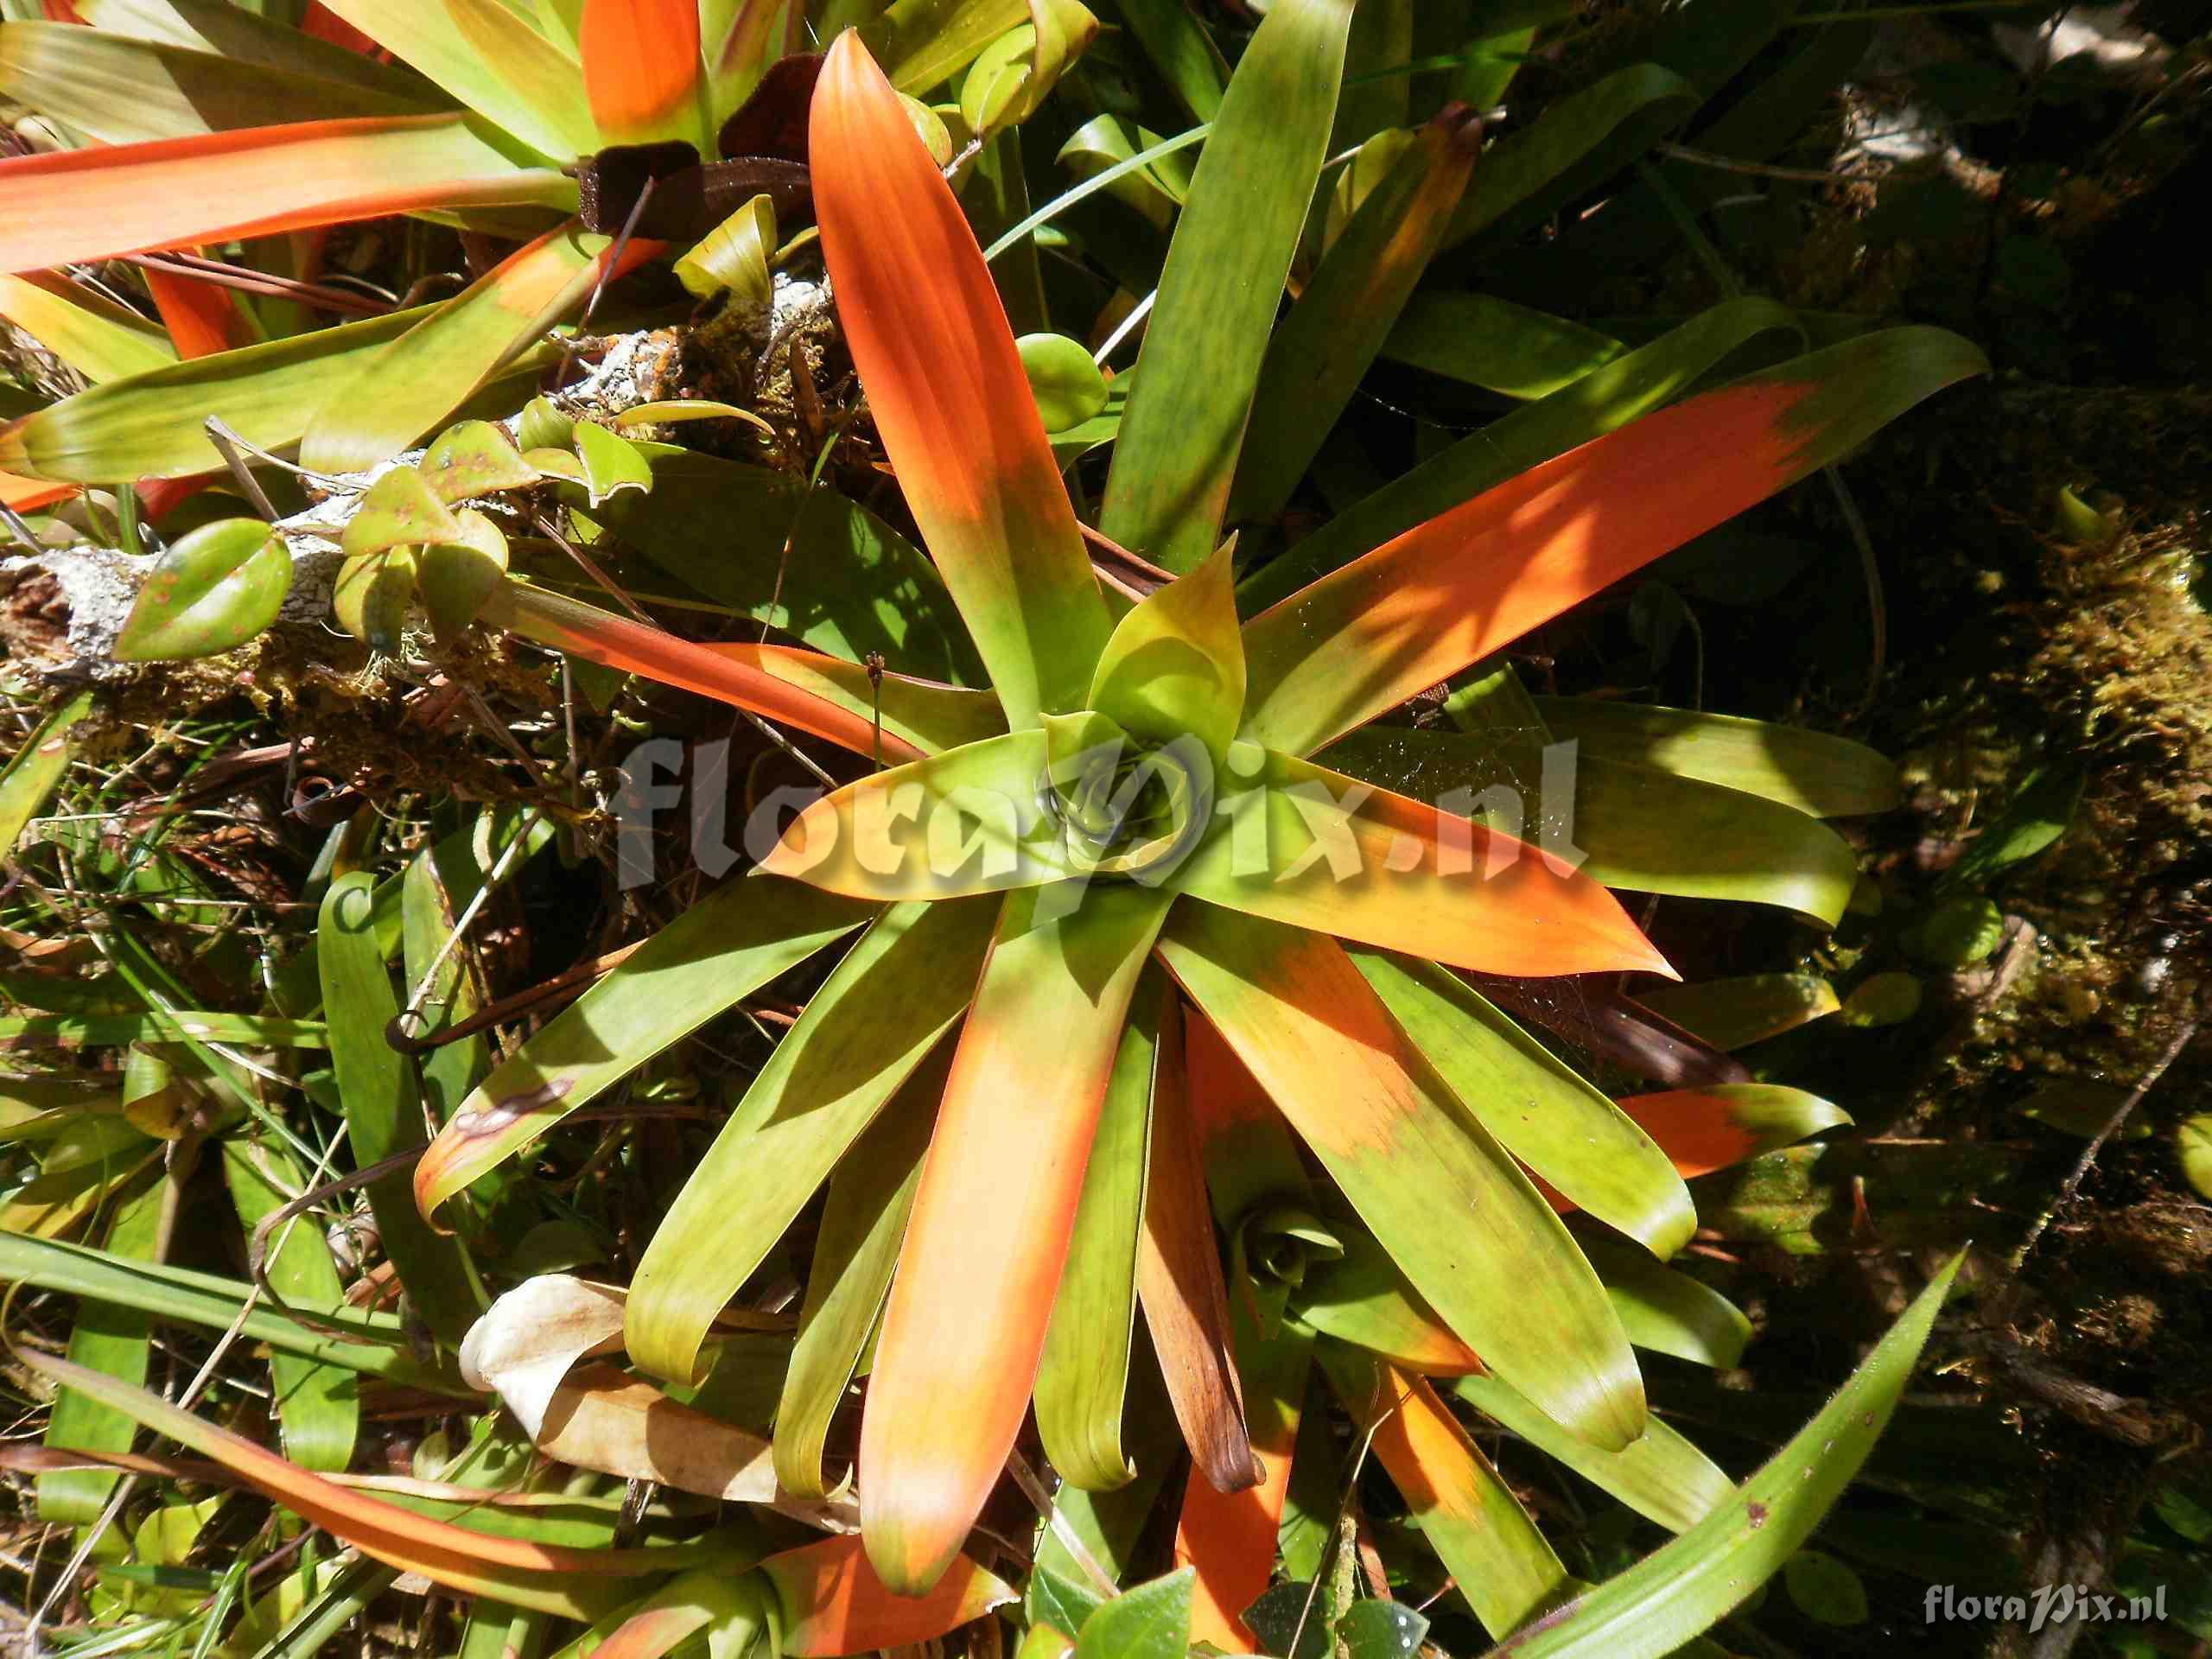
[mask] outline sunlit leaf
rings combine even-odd
[[[147,577],[112,649],[118,659],[130,661],[171,660],[215,654],[251,640],[276,620],[292,581],[293,565],[288,544],[259,519],[219,520],[189,532],[166,549]]]

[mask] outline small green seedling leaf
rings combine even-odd
[[[294,566],[284,540],[258,519],[234,518],[207,524],[181,537],[162,555],[138,595],[115,644],[113,656],[124,661],[175,660],[207,656],[233,648],[254,638],[276,620],[290,584]]]
[[[1327,1586],[1316,1586],[1313,1582],[1294,1581],[1270,1586],[1243,1614],[1244,1621],[1259,1638],[1266,1652],[1283,1659],[1329,1659],[1332,1648],[1330,1629],[1332,1600]]]
[[[418,471],[434,495],[446,505],[506,490],[524,488],[540,481],[538,475],[503,428],[486,420],[462,422],[448,429],[429,446]]]
[[[1414,1610],[1390,1600],[1370,1599],[1355,1604],[1338,1623],[1336,1632],[1348,1659],[1414,1659],[1429,1628],[1430,1620]]]
[[[1188,1645],[1196,1569],[1186,1567],[1134,1589],[1103,1605],[1084,1621],[1077,1638],[1076,1659],[1184,1659]]]
[[[631,406],[614,416],[614,424],[623,429],[659,423],[674,423],[708,419],[736,419],[747,423],[772,437],[777,435],[773,426],[756,413],[724,402],[688,399],[659,401]]]
[[[1891,971],[1874,975],[1854,988],[1844,1003],[1840,1014],[1845,1024],[1859,1027],[1876,1027],[1904,1023],[1917,1014],[1924,995],[1921,982],[1914,975],[1902,971]]]
[[[2083,791],[2086,777],[2079,766],[2041,766],[2031,772],[2000,818],[1972,843],[1944,880],[1947,887],[1981,887],[1993,876],[2043,852],[2060,838],[2072,821]]]
[[[1793,1603],[1812,1620],[1833,1626],[1851,1626],[1866,1623],[1870,1611],[1866,1589],[1858,1574],[1844,1562],[1822,1552],[1807,1549],[1794,1554],[1783,1567],[1784,1585]]]
[[[452,639],[467,627],[505,577],[508,568],[507,540],[497,524],[480,511],[464,508],[454,514],[465,534],[462,540],[429,546],[420,555],[416,579],[418,589],[435,630],[442,639]]]
[[[1047,433],[1065,431],[1098,415],[1107,404],[1108,391],[1104,377],[1089,353],[1078,341],[1058,334],[1041,333],[1022,336],[1017,342],[1024,370]]]
[[[550,398],[541,396],[531,399],[524,408],[518,420],[517,441],[526,461],[531,460],[531,453],[546,448],[565,451],[571,449],[575,421],[559,410]]]
[[[766,306],[773,296],[770,264],[777,246],[778,227],[772,200],[762,194],[746,202],[677,261],[674,270],[687,291],[704,301],[728,291],[739,304]]]
[[[397,467],[385,474],[365,492],[340,541],[341,550],[351,559],[380,553],[389,549],[460,540],[460,532],[454,518],[419,472],[411,467]]]
[[[394,652],[399,649],[408,604],[415,587],[418,550],[410,547],[397,547],[348,559],[340,567],[333,594],[334,611],[341,626],[379,652]]]
[[[590,505],[595,506],[617,492],[624,490],[650,491],[652,477],[649,463],[633,444],[604,426],[580,423],[575,433],[576,449],[582,466]]]
[[[1025,1612],[1032,1624],[1045,1624],[1068,1635],[1080,1630],[1103,1602],[1098,1595],[1045,1567],[1039,1566],[1032,1571],[1025,1593]]]
[[[2186,1119],[2176,1128],[2175,1137],[2184,1175],[2200,1196],[2212,1201],[2212,1114],[2199,1114]]]
[[[543,475],[583,486],[587,482],[582,461],[573,450],[563,448],[544,447],[532,448],[525,452],[525,460]]]
[[[1954,969],[1967,968],[1989,957],[2003,940],[2004,916],[1996,903],[1979,894],[1963,893],[1940,901],[1926,913],[1907,936],[1906,945],[1916,957],[1932,964]]]

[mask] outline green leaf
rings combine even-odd
[[[1335,1633],[1348,1659],[1416,1659],[1431,1622],[1417,1611],[1391,1600],[1370,1599],[1356,1603],[1338,1622]]]
[[[867,919],[868,908],[795,882],[754,880],[730,882],[685,911],[540,1031],[468,1096],[417,1168],[415,1188],[423,1214],[433,1214],[447,1198],[518,1152],[658,1053]]]
[[[1679,1534],[1730,1501],[1733,1488],[1726,1474],[1659,1416],[1650,1419],[1644,1437],[1618,1452],[1605,1452],[1564,1433],[1514,1390],[1494,1376],[1471,1376],[1454,1380],[1452,1389],[1478,1410],[1640,1514]]]
[[[1141,151],[1148,152],[1166,142],[1160,134],[1109,114],[1097,116],[1080,128],[1065,143],[1054,159],[1085,181],[1111,172],[1115,175],[1103,188],[1117,200],[1142,214],[1154,226],[1165,231],[1186,198],[1191,182],[1189,157],[1177,151],[1130,167]]]
[[[880,1109],[967,1008],[973,997],[999,906],[987,902],[901,905],[887,911],[848,954],[776,1049],[688,1179],[639,1263],[626,1313],[626,1341],[632,1357],[644,1370],[673,1382],[690,1382],[710,1324]],[[747,880],[739,887],[755,894],[787,884]]]
[[[55,118],[101,143],[117,144],[152,142],[219,130],[324,119],[427,113],[441,102],[399,96],[350,80],[319,79],[205,52],[151,43],[72,23],[13,23],[0,32],[0,97]]]
[[[1045,1625],[1071,1637],[1104,1602],[1094,1591],[1077,1584],[1041,1564],[1033,1569],[1024,1593],[1024,1613],[1033,1625]]]
[[[1832,984],[1815,974],[1756,975],[1659,987],[1637,993],[1643,1005],[1724,1052],[1742,1048],[1839,1011],[1840,1006]]]
[[[548,158],[563,163],[597,150],[601,137],[590,115],[581,67],[573,52],[550,41],[499,0],[325,0],[328,10],[374,39],[459,99]]]
[[[1122,1427],[1137,1302],[1137,1261],[1149,1164],[1154,1076],[1166,982],[1154,966],[1141,976],[1116,1052],[1084,1176],[1065,1268],[1052,1307],[1035,1389],[1035,1413],[1045,1453],[1066,1480],[1084,1490],[1109,1490],[1127,1484],[1135,1469],[1122,1448]]]
[[[772,199],[765,194],[752,197],[675,263],[675,272],[687,291],[703,301],[727,291],[741,306],[766,306],[773,298],[770,264],[778,245],[778,225]]]
[[[461,508],[453,514],[463,534],[452,542],[435,543],[422,550],[417,560],[416,585],[435,629],[442,639],[456,636],[470,624],[505,580],[508,561],[507,540],[496,523],[474,508]]]
[[[424,1142],[422,1108],[411,1063],[387,1043],[386,1031],[400,1007],[372,926],[372,875],[357,870],[334,881],[321,905],[318,924],[319,965],[334,1068],[345,1106],[348,1140],[359,1167],[365,1168]],[[416,1209],[408,1173],[401,1167],[369,1184],[365,1191],[385,1251],[410,1300],[439,1339],[456,1346],[487,1302],[470,1261],[457,1243],[434,1234]]]
[[[122,484],[144,477],[174,477],[220,468],[226,462],[206,435],[204,422],[213,416],[256,448],[279,450],[296,442],[330,391],[391,342],[430,314],[430,308],[418,308],[167,365],[92,387],[0,431],[0,468],[80,483]]]
[[[910,1075],[889,1103],[842,1159],[830,1182],[799,1318],[798,1332],[775,1413],[772,1447],[779,1485],[802,1498],[826,1497],[830,1484],[823,1465],[824,1441],[880,1320],[951,1059],[952,1046],[943,1045]]]
[[[1244,655],[1234,605],[1232,540],[1189,574],[1153,593],[1120,619],[1098,659],[1089,695],[1090,705],[1137,737],[1166,745],[1190,734],[1201,741],[1217,771],[1236,731],[1244,697]]]
[[[395,547],[386,551],[367,554],[347,559],[340,566],[333,588],[333,612],[340,626],[377,651],[394,654],[400,650],[410,604],[416,585],[419,553],[414,547]]]
[[[340,547],[347,558],[360,558],[393,548],[460,540],[461,528],[419,472],[412,467],[399,467],[385,473],[361,497],[344,531]]]
[[[1895,766],[1879,752],[1848,740],[1793,726],[1593,698],[1535,697],[1533,701],[1557,738],[1580,741],[1584,754],[1655,768],[1755,795],[1821,817],[1887,812],[1903,798]]]
[[[595,510],[618,492],[647,492],[653,488],[654,474],[643,452],[633,442],[616,434],[610,428],[593,423],[579,423],[575,432],[575,449],[582,463],[589,505]]]
[[[2072,823],[2085,786],[2087,774],[2077,766],[2039,766],[2027,776],[1999,820],[1977,837],[1945,877],[1946,887],[1973,888],[1981,887],[2007,868],[2032,858],[2056,842]]]
[[[1792,1602],[1809,1618],[1822,1624],[1847,1627],[1864,1624],[1871,1614],[1866,1587],[1857,1573],[1835,1557],[1819,1551],[1801,1548],[1783,1566],[1784,1582]]]
[[[1632,1344],[1717,1370],[1736,1367],[1753,1333],[1750,1319],[1719,1294],[1688,1274],[1654,1261],[1642,1252],[1605,1238],[1584,1237],[1584,1247]]]
[[[537,471],[524,461],[517,444],[503,427],[488,421],[472,420],[451,426],[429,443],[416,468],[432,493],[448,508],[461,501],[530,486],[540,481]]]
[[[1107,382],[1087,349],[1079,342],[1059,334],[1025,334],[1015,343],[1046,432],[1060,433],[1090,419],[1107,405]]]
[[[1076,1659],[1184,1659],[1188,1645],[1195,1571],[1187,1567],[1139,1586],[1103,1605],[1090,1615],[1077,1635]]]
[[[1453,1332],[1555,1419],[1599,1444],[1618,1446],[1637,1438],[1645,1417],[1641,1380],[1618,1320],[1580,1249],[1512,1158],[1468,1115],[1399,1029],[1340,947],[1325,937],[1185,901],[1177,908],[1157,947],[1164,962],[1311,1147],[1381,1243]],[[1471,1217],[1475,1233],[1435,1224],[1440,1216]],[[1515,1310],[1538,1302],[1547,1309],[1543,1321],[1522,1319]]]
[[[1618,1106],[1454,975],[1440,966],[1357,949],[1351,958],[1397,1022],[1475,1118],[1519,1160],[1574,1204],[1665,1258],[1688,1241],[1697,1224],[1690,1198],[1668,1156]]]
[[[1240,587],[1240,610],[1250,614],[1427,519],[1578,445],[1618,429],[1677,396],[1732,351],[1766,333],[1796,327],[1792,312],[1769,299],[1745,298],[1717,305],[1654,341],[1547,397],[1491,423],[1365,499],[1247,579]],[[1484,183],[1472,193],[1478,198],[1489,188],[1491,156],[1484,156]]]
[[[343,1471],[352,1461],[360,1421],[357,1378],[350,1370],[278,1351],[270,1358],[273,1399],[286,1457],[308,1469]],[[265,1279],[286,1305],[319,1318],[345,1306],[345,1290],[317,1215],[312,1210],[278,1224],[270,1240]],[[299,1168],[280,1147],[234,1136],[221,1143],[224,1172],[239,1220],[250,1236],[260,1223],[306,1190]]]
[[[1484,154],[1480,184],[1468,194],[1446,237],[1447,247],[1495,226],[1502,237],[1537,220],[1556,206],[1603,180],[1688,118],[1700,100],[1697,89],[1682,77],[1655,63],[1630,65],[1549,105],[1534,123],[1502,138]]]
[[[897,0],[861,30],[862,41],[898,90],[918,97],[959,72],[992,42],[1029,20],[1026,0]]]
[[[175,364],[177,354],[164,329],[123,307],[56,276],[0,275],[0,317],[27,334],[75,372],[94,385]]]
[[[2173,1133],[2184,1177],[2199,1195],[2212,1200],[2212,1114],[2196,1114],[2177,1125]]]
[[[1955,1257],[1910,1307],[1828,1405],[1740,1488],[1732,1500],[1673,1541],[1580,1599],[1560,1618],[1530,1633],[1514,1648],[1515,1659],[1660,1659],[1707,1629],[1748,1598],[1797,1550],[1863,1464],[1893,1412],[1963,1257]]]
[[[209,54],[316,79],[346,82],[398,95],[434,99],[435,92],[409,70],[322,40],[286,22],[273,20],[226,0],[83,0],[73,9],[98,31]]]
[[[60,704],[17,747],[0,772],[0,855],[12,859],[21,849],[23,832],[58,788],[73,763],[73,748],[69,737],[70,729],[92,710],[92,693],[85,689]]]
[[[141,1309],[87,1299],[79,1304],[70,1330],[67,1356],[72,1362],[130,1382],[143,1384],[147,1373],[152,1320]],[[61,1389],[54,1398],[42,1443],[49,1448],[127,1452],[135,1440],[137,1424],[127,1415],[73,1389]],[[165,1179],[119,1200],[107,1230],[104,1252],[86,1252],[120,1262],[148,1261],[162,1248],[165,1212],[175,1196],[172,1185]],[[38,1518],[49,1525],[83,1526],[96,1521],[120,1477],[94,1469],[41,1472],[36,1482]]]
[[[1856,860],[1848,842],[1816,819],[1754,796],[1653,769],[1580,755],[1548,770],[1540,737],[1370,727],[1354,731],[1320,753],[1319,763],[1427,802],[1461,791],[1471,794],[1475,817],[1495,831],[1533,839],[1542,827],[1546,851],[1578,864],[1579,873],[1609,887],[1772,905],[1831,926],[1842,917],[1859,879]]]
[[[1480,137],[1480,122],[1457,107],[1426,126],[1358,207],[1267,346],[1226,511],[1232,520],[1277,518],[1365,375],[1432,257],[1467,184]]]
[[[333,390],[301,439],[301,461],[312,470],[340,473],[365,469],[399,454],[474,397],[589,293],[613,250],[609,238],[587,234],[573,220],[523,247],[422,319]],[[582,452],[596,501],[606,487],[592,472],[594,454]],[[508,470],[522,475],[518,457]]]
[[[933,565],[910,542],[826,483],[816,488],[768,469],[684,451],[653,458],[651,493],[618,494],[592,515],[654,565],[741,615],[772,625],[817,648],[855,662],[880,651],[893,671],[968,685],[987,683],[967,630]]]
[[[175,660],[213,655],[248,642],[276,620],[292,582],[293,563],[286,541],[258,519],[232,518],[200,526],[168,546],[149,572],[113,646],[113,656],[123,661]]]
[[[1218,46],[1181,0],[1118,0],[1116,7],[1124,28],[1137,40],[1184,109],[1198,122],[1211,121],[1218,111],[1230,73]]]
[[[1351,11],[1348,0],[1281,0],[1268,13],[1236,67],[1195,176],[1160,282],[1109,480],[1100,529],[1110,539],[1173,571],[1189,571],[1213,553],[1275,311],[1306,216],[1333,118]]]
[[[1483,293],[1429,291],[1413,297],[1381,348],[1385,357],[1516,399],[1538,399],[1570,385],[1620,357],[1627,349],[1619,340],[1587,327]]]

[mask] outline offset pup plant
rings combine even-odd
[[[778,715],[890,766],[808,805],[754,876],[716,893],[626,961],[470,1095],[417,1166],[416,1198],[427,1215],[672,1042],[805,957],[862,928],[690,1178],[641,1261],[627,1303],[627,1349],[643,1370],[689,1383],[716,1317],[824,1180],[831,1192],[778,1426],[778,1470],[794,1491],[822,1489],[821,1438],[883,1307],[862,1421],[858,1481],[868,1558],[893,1590],[922,1593],[954,1562],[1034,1402],[1048,1452],[1077,1485],[1127,1478],[1119,1436],[1133,1311],[1141,1300],[1201,1470],[1222,1490],[1260,1478],[1236,1399],[1218,1262],[1196,1175],[1185,1028],[1218,1039],[1313,1156],[1440,1329],[1567,1442],[1617,1452],[1648,1432],[1642,1384],[1620,1318],[1556,1210],[1576,1205],[1663,1257],[1695,1224],[1679,1170],[1835,1121],[1820,1103],[1698,1089],[1632,1116],[1546,1058],[1452,971],[1521,976],[1670,970],[1602,884],[1484,823],[1368,784],[1310,758],[1696,535],[1830,462],[1918,399],[1982,366],[1964,341],[1927,328],[1865,335],[1642,417],[1414,525],[1242,620],[1223,524],[1275,307],[1325,146],[1350,9],[1322,0],[1274,6],[1240,64],[1183,212],[1112,461],[1103,533],[1173,579],[1142,596],[1100,582],[1044,434],[988,268],[896,92],[856,37],[835,45],[814,97],[809,165],[838,312],[887,455],[992,680],[986,695],[780,647],[696,645],[510,582],[485,613],[550,644]],[[1233,268],[1259,300],[1225,317],[1207,301],[1232,226],[1245,245]]]

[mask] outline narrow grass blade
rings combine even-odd
[[[1231,77],[1178,225],[1139,361],[1139,378],[1124,412],[1099,527],[1109,538],[1173,571],[1192,570],[1215,550],[1276,311],[1309,208],[1334,117],[1352,9],[1349,0],[1286,0],[1272,7]]]
[[[810,162],[823,246],[847,340],[903,493],[985,659],[1012,728],[1033,727],[1041,714],[1078,710],[1109,620],[992,279],[957,204],[891,86],[855,36],[839,40],[822,73],[813,105]]]
[[[1071,914],[1040,920],[1038,888],[1008,895],[955,1061],[890,1295],[863,1421],[859,1477],[870,1558],[892,1589],[914,1594],[935,1582],[950,1563],[998,1478],[1027,1410],[1074,1221],[1085,1165],[1135,982],[1168,905],[1166,896],[1131,885],[1090,887]],[[947,1329],[968,1332],[957,1349],[945,1345]],[[973,1321],[974,1308],[991,1310],[988,1322]]]
[[[67,1355],[72,1363],[131,1384],[143,1384],[147,1375],[152,1320],[144,1312],[112,1303],[88,1300],[79,1306],[70,1332]],[[74,1390],[64,1389],[56,1394],[42,1442],[48,1448],[127,1452],[136,1437],[137,1424],[130,1415]],[[150,1259],[162,1249],[165,1216],[174,1198],[171,1184],[163,1179],[119,1199],[104,1243],[105,1254],[124,1262]],[[113,1472],[80,1469],[40,1473],[36,1482],[36,1506],[40,1520],[50,1525],[83,1526],[96,1521],[118,1479]]]
[[[1371,1431],[1370,1448],[1419,1522],[1423,1538],[1436,1552],[1485,1630],[1499,1637],[1561,1597],[1572,1583],[1565,1567],[1522,1505],[1426,1378],[1325,1343],[1318,1355],[1335,1389],[1356,1418]]]
[[[346,118],[235,130],[140,144],[99,147],[0,161],[0,270],[22,271],[144,251],[303,229],[429,207],[541,206],[574,211],[575,184],[550,168],[518,163],[482,136],[467,116],[436,114]]]
[[[1409,149],[1363,201],[1267,346],[1227,510],[1231,521],[1277,518],[1363,378],[1438,247],[1473,170],[1481,120],[1457,106],[1425,125]]]
[[[512,254],[379,352],[352,379],[334,387],[301,440],[300,461],[313,471],[361,471],[409,448],[459,408],[595,288],[659,251],[658,243],[632,239],[617,261],[609,238],[584,234],[573,221],[548,232]]]
[[[272,1398],[286,1457],[305,1468],[341,1471],[351,1464],[359,1426],[359,1379],[353,1371],[280,1351],[270,1358]],[[344,1305],[344,1288],[320,1224],[312,1211],[278,1225],[266,1263],[266,1279],[287,1305],[314,1315],[326,1315]],[[305,1191],[302,1173],[283,1149],[232,1135],[220,1144],[224,1173],[240,1223],[250,1237],[262,1221]]]
[[[1122,1422],[1138,1297],[1140,1241],[1154,1224],[1147,1197],[1158,1076],[1164,1052],[1161,1023],[1171,988],[1158,969],[1147,968],[1141,979],[1115,1056],[1078,1199],[1065,1271],[1052,1306],[1035,1385],[1035,1412],[1043,1451],[1063,1478],[1084,1490],[1107,1491],[1127,1484],[1135,1471],[1122,1446]]]
[[[345,1106],[349,1141],[358,1166],[364,1168],[425,1143],[422,1108],[411,1062],[387,1042],[386,1030],[400,1008],[371,922],[372,875],[357,870],[334,881],[320,909],[319,965],[333,1064]],[[410,1298],[439,1339],[457,1346],[486,1303],[473,1265],[457,1242],[437,1236],[416,1210],[409,1174],[401,1168],[368,1185],[365,1191],[385,1251]]]
[[[1753,1593],[1802,1544],[1865,1461],[1894,1410],[1963,1256],[1954,1259],[1908,1309],[1829,1404],[1724,1504],[1658,1551],[1586,1595],[1500,1650],[1520,1659],[1658,1659],[1702,1632]]]
[[[1561,1425],[1599,1445],[1618,1448],[1640,1433],[1645,1416],[1641,1376],[1601,1287],[1562,1226],[1509,1155],[1460,1109],[1443,1083],[1399,1030],[1341,948],[1327,938],[1194,905],[1179,910],[1159,947],[1168,967],[1319,1157],[1370,1229],[1457,1335]],[[1547,1309],[1542,1322],[1525,1320],[1517,1311],[1535,1302]]]
[[[774,1420],[773,1452],[779,1483],[800,1497],[824,1497],[832,1484],[823,1466],[824,1445],[833,1417],[843,1401],[880,1318],[951,1058],[951,1045],[941,1042],[938,1050],[919,1066],[841,1161],[830,1183],[799,1319],[798,1332]]]
[[[1695,1209],[1666,1154],[1612,1101],[1453,975],[1434,964],[1363,950],[1351,952],[1353,961],[1402,1030],[1434,1066],[1464,1105],[1516,1159],[1585,1210],[1665,1259],[1688,1241],[1696,1226]]]
[[[1621,970],[1674,973],[1610,893],[1600,883],[1464,816],[1471,801],[1455,804],[1447,791],[1418,800],[1282,754],[1268,753],[1219,808],[1224,822],[1175,874],[1179,888],[1213,905],[1384,948],[1436,958],[1474,971],[1532,976]]]
[[[496,0],[322,0],[328,11],[362,31],[457,99],[546,157],[562,164],[596,150],[600,144],[577,56],[531,27],[518,12]]]
[[[1884,812],[1893,809],[1903,797],[1896,765],[1878,752],[1853,741],[1803,728],[1730,716],[1591,698],[1538,697],[1535,703],[1556,737],[1580,741],[1586,754],[1656,768],[1764,798],[1821,817]]]
[[[745,880],[727,885],[678,917],[550,1022],[474,1091],[416,1166],[413,1193],[421,1215],[432,1217],[445,1200],[525,1147],[639,1066],[868,918],[866,907],[796,883]]]
[[[709,1325],[866,1128],[955,1023],[973,998],[993,920],[992,901],[893,906],[852,947],[780,1043],[684,1185],[638,1265],[627,1311],[625,1339],[631,1356],[645,1370],[674,1382],[691,1382]]]
[[[1302,754],[1459,671],[1649,562],[1833,461],[1936,391],[1986,367],[1979,349],[1942,330],[1907,327],[1866,335],[1637,421],[1463,504],[1310,587],[1246,625],[1250,679],[1244,735],[1269,747]]]

